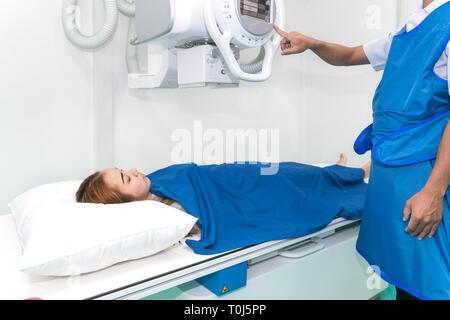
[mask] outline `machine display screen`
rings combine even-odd
[[[254,18],[271,23],[271,0],[241,0],[240,7],[241,15]]]

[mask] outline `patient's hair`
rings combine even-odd
[[[131,198],[118,192],[106,184],[103,175],[101,171],[98,171],[86,178],[81,184],[76,194],[76,201],[83,203],[92,203],[113,204],[131,202],[132,200]]]

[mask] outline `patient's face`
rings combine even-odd
[[[132,197],[133,201],[149,200],[151,197],[150,188],[151,182],[144,174],[139,172],[135,169],[127,170],[121,170],[116,168],[107,169],[102,172],[104,177],[105,183],[115,190],[121,193]]]

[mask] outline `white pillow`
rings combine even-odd
[[[196,222],[196,218],[180,210],[153,200],[118,204],[98,204],[76,203],[75,194],[82,181],[68,181],[43,185],[32,189],[15,198],[9,205],[14,216],[23,251],[20,269],[31,274],[51,276],[66,276],[92,272],[109,266],[119,262],[148,256],[170,247],[188,234]]]

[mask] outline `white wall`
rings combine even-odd
[[[369,160],[370,153],[360,156],[353,151],[353,143],[360,131],[372,122],[371,106],[374,93],[382,74],[374,71],[371,66],[336,67],[328,65],[310,51],[303,56],[304,62],[304,67],[301,72],[304,80],[302,90],[305,96],[304,130],[303,140],[305,159],[309,162],[332,162],[340,152],[344,152],[349,158],[349,164],[354,166],[361,165]],[[358,46],[367,42],[384,36],[390,31],[396,28],[397,22],[397,5],[395,1],[389,0],[350,0],[344,1],[322,0],[296,1],[300,17],[299,21],[294,27],[302,30],[313,37],[330,42],[350,46]]]
[[[61,1],[18,0],[1,3],[0,38],[2,39],[0,85],[0,145],[2,149],[0,160],[0,213],[8,212],[6,205],[13,197],[34,186],[54,181],[83,178],[93,171],[114,165],[123,168],[135,167],[144,172],[149,172],[171,164],[172,132],[180,128],[193,130],[194,121],[201,119],[204,129],[280,129],[280,161],[319,162],[334,162],[342,151],[349,155],[351,165],[363,164],[369,157],[358,157],[352,150],[353,141],[360,130],[371,121],[371,100],[381,74],[373,71],[370,66],[348,67],[334,67],[327,65],[310,52],[300,55],[276,58],[271,79],[263,84],[242,83],[239,89],[213,89],[207,88],[189,89],[129,90],[126,83],[125,45],[128,20],[122,16],[114,40],[105,47],[93,53],[79,51],[66,41],[61,25]],[[397,26],[411,6],[402,0],[402,11],[397,11],[397,0],[286,0],[288,28],[324,40],[347,45],[358,45],[383,35]],[[102,23],[102,1],[80,0],[83,11],[82,30],[91,32]],[[380,28],[368,29],[373,18],[367,8],[374,5],[380,8]],[[92,25],[92,16],[96,22]]]
[[[92,137],[92,54],[75,50],[65,38],[61,25],[61,1],[57,0],[43,1],[22,0],[18,1],[1,1],[0,37],[1,41],[0,60],[1,71],[0,78],[0,215],[9,212],[7,205],[15,196],[34,186],[58,180],[78,179],[89,173],[93,166]],[[82,0],[82,5],[86,14],[83,20],[84,30],[91,28],[90,19],[90,7]]]
[[[398,20],[401,25],[403,25],[406,21],[411,13],[412,12],[417,9],[422,7],[423,0],[397,0],[398,2],[398,9],[399,7],[398,14]]]

